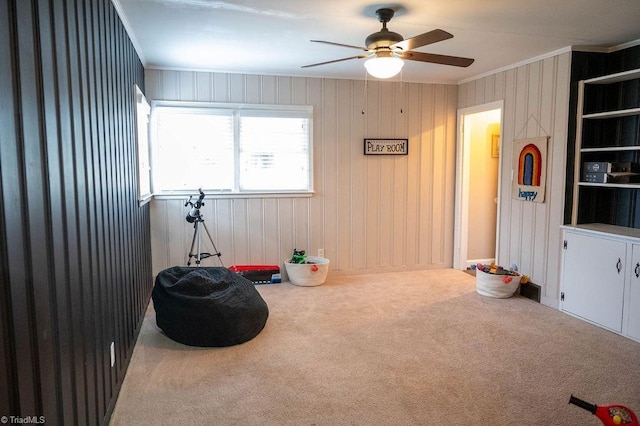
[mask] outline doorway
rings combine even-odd
[[[456,171],[456,194],[453,268],[463,270],[472,264],[495,262],[498,258],[500,189],[501,161],[500,151],[501,145],[503,100],[478,106],[458,110],[458,125]]]

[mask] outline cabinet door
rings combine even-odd
[[[562,310],[569,312],[615,331],[621,332],[624,290],[626,251],[626,243],[597,237],[567,232],[565,236],[566,246],[564,253],[563,290]]]
[[[634,244],[632,251],[633,257],[632,268],[632,272],[629,284],[629,300],[626,309],[626,316],[628,319],[627,326],[628,324],[627,333],[631,338],[640,341],[640,245]]]

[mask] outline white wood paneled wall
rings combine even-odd
[[[290,257],[294,248],[303,249],[315,256],[319,248],[324,248],[332,273],[355,273],[390,270],[452,267],[457,91],[458,86],[369,81],[366,86],[364,81],[158,70],[146,70],[146,95],[149,100],[174,100],[303,105],[312,105],[314,109],[314,195],[310,197],[205,199],[204,218],[225,265],[242,264],[278,264]],[[151,206],[153,273],[171,266],[185,264],[193,229],[185,220],[184,199],[154,199]],[[363,138],[409,138],[409,156],[363,156]]]
[[[502,144],[500,159],[502,171],[500,186],[500,215],[499,264],[509,265],[513,262],[517,263],[521,272],[530,276],[533,282],[542,286],[541,302],[558,308],[559,281],[561,262],[561,236],[560,227],[563,221],[570,76],[571,54],[567,52],[463,84],[458,89],[458,107],[462,108],[480,105],[499,100],[504,100]],[[511,198],[512,143],[516,139],[539,136],[549,135],[545,203],[519,201]]]

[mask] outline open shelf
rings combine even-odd
[[[621,147],[611,147],[589,148],[581,148],[580,152],[584,153],[595,152],[606,152],[629,151],[640,151],[640,146],[623,146]]]
[[[582,223],[597,222],[634,229],[640,229],[640,183],[583,182],[583,171],[586,162],[607,163],[615,164],[625,162],[640,164],[640,68],[580,81],[578,87],[578,104],[575,148],[573,202],[571,220],[571,225],[576,226]],[[606,177],[595,176],[592,180],[613,180]]]
[[[640,189],[640,183],[606,183],[584,182],[578,182],[578,185],[582,186],[601,187],[617,188],[621,188]]]
[[[582,115],[582,119],[603,119],[629,116],[640,115],[640,108],[632,108],[630,109],[600,112],[598,113],[593,113]]]
[[[635,69],[622,72],[584,80],[584,84],[610,84],[618,82],[631,80],[635,79],[640,78],[640,69]]]

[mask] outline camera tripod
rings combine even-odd
[[[195,265],[200,266],[201,260],[214,256],[217,256],[221,265],[224,266],[221,257],[221,253],[217,249],[202,217],[201,216],[194,221],[194,232],[188,258],[187,266],[190,266],[192,258],[195,258]],[[201,252],[201,227],[204,229],[214,250],[214,253],[205,252]]]
[[[186,218],[187,222],[194,224],[194,232],[188,257],[187,266],[191,266],[192,258],[195,258],[195,262],[196,266],[200,266],[201,260],[214,256],[217,256],[221,266],[224,266],[221,258],[221,254],[217,249],[200,213],[200,207],[204,205],[203,200],[205,195],[200,189],[200,196],[195,203],[191,202],[191,197],[184,206],[190,206],[192,207]],[[204,229],[214,250],[214,253],[205,252],[201,252],[201,228],[205,228]]]

